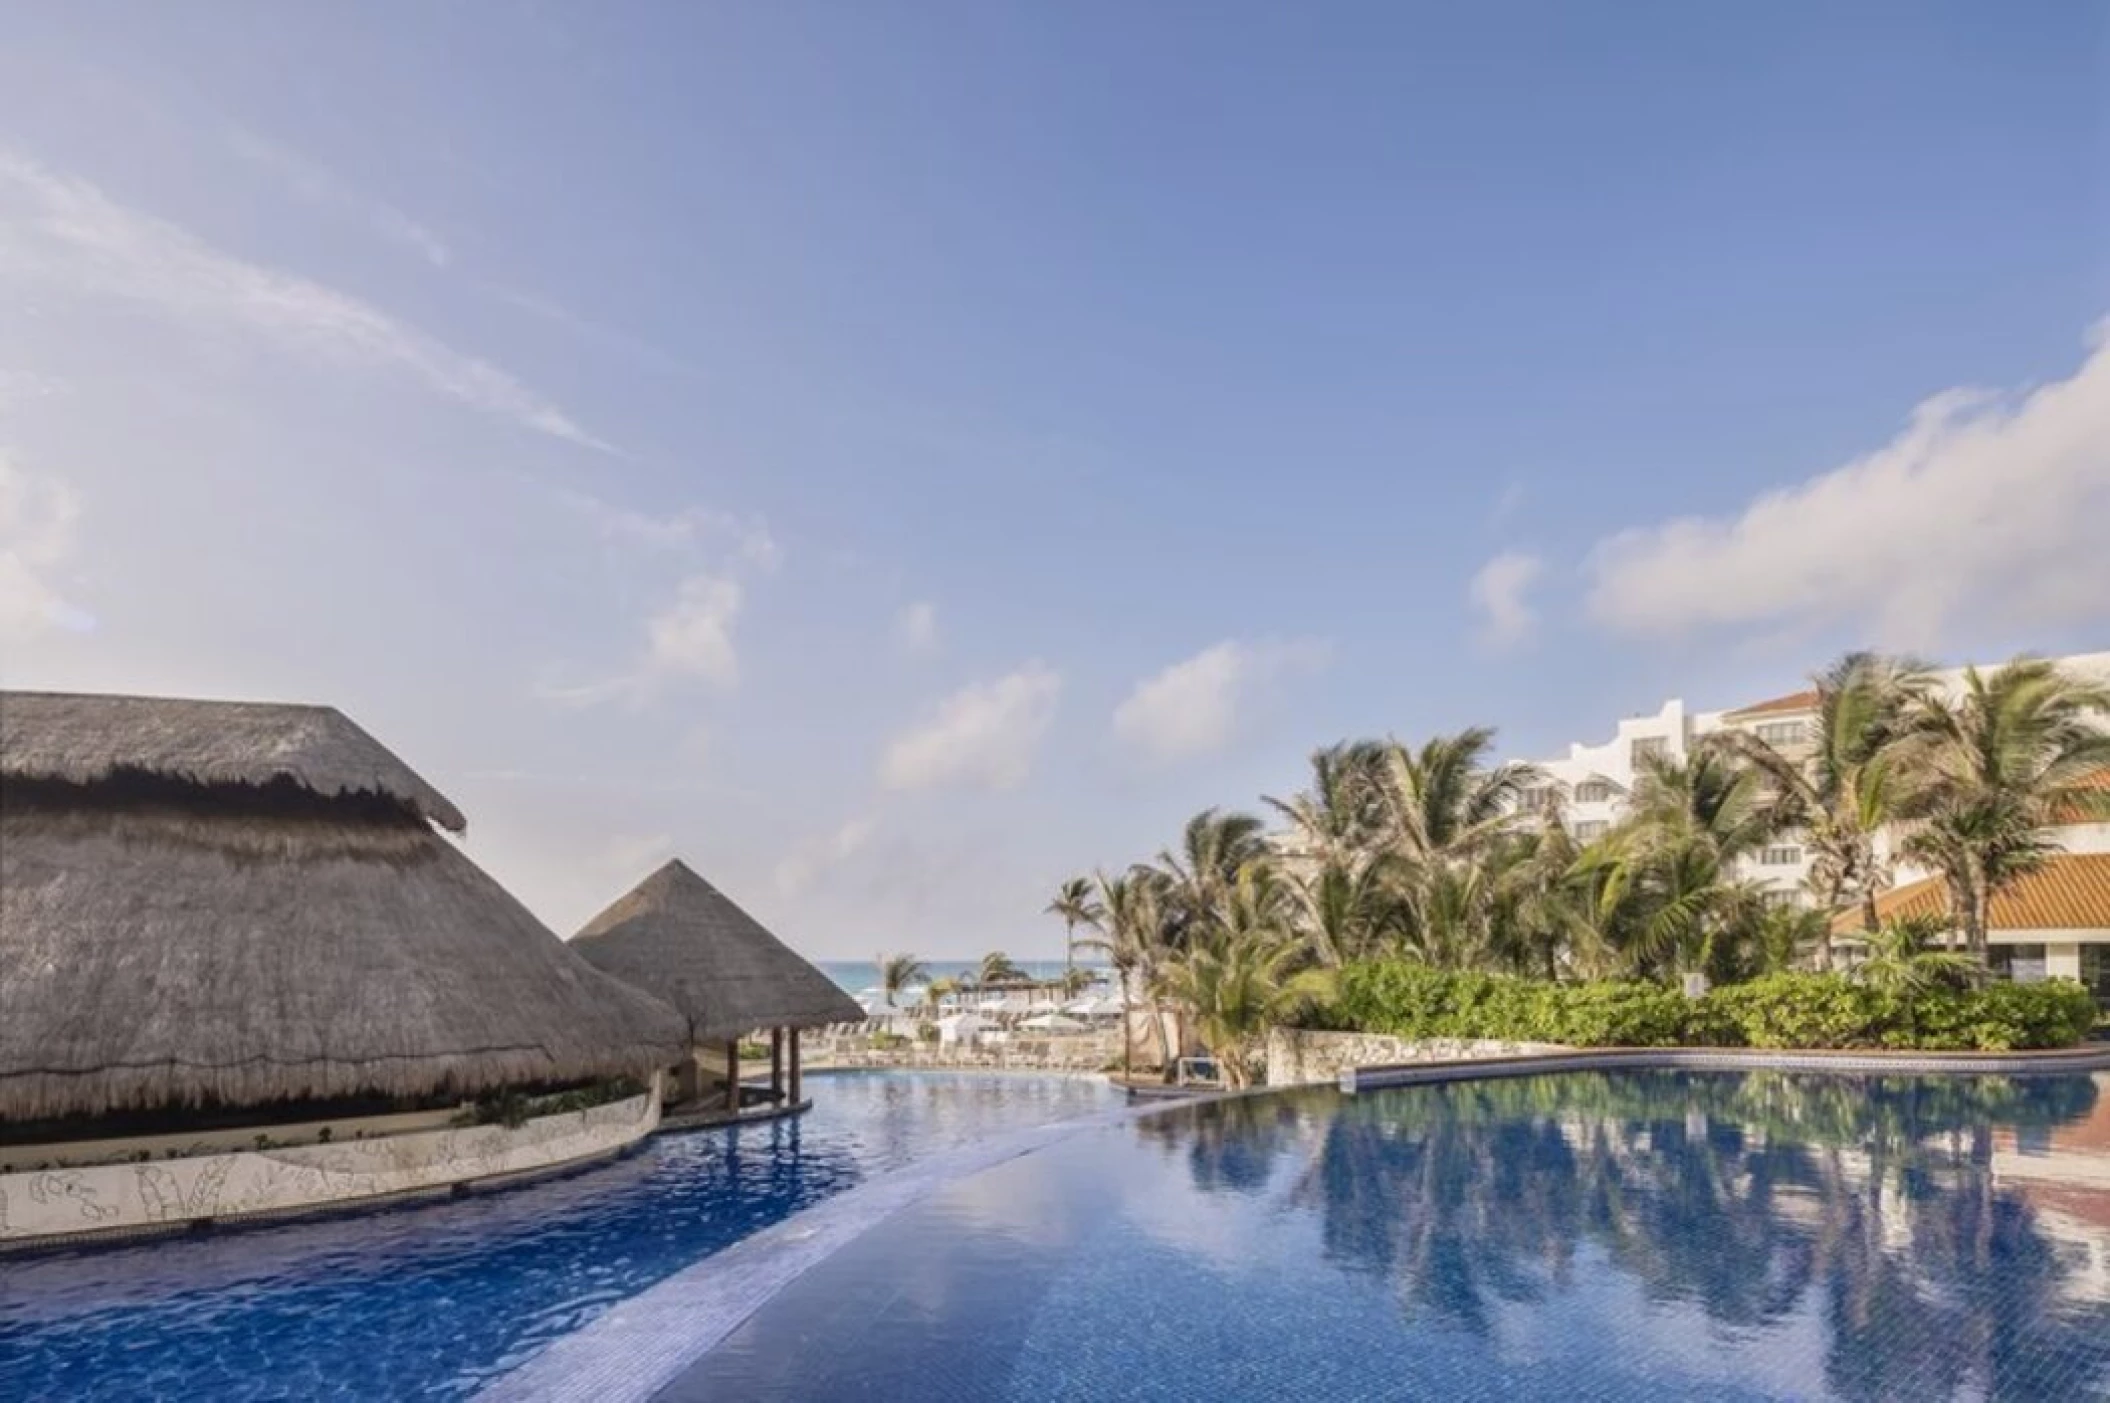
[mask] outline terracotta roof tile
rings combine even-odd
[[[2068,854],[2053,856],[2041,868],[2016,880],[1992,899],[1988,927],[1994,931],[2031,930],[2110,930],[2110,853]],[[1948,893],[1941,877],[1932,877],[1892,889],[1877,899],[1878,918],[1932,916],[1948,915]],[[1859,931],[1859,911],[1847,911],[1834,918],[1835,931]]]
[[[2061,808],[2054,817],[2054,823],[2063,825],[2110,822],[2110,817],[2100,812],[2092,812],[2077,805],[2068,805]],[[2079,782],[2075,787],[2110,797],[2110,769],[2098,771]]]
[[[1816,708],[1820,694],[1814,690],[1805,690],[1799,692],[1769,699],[1758,703],[1730,711],[1728,715],[1740,717],[1760,714],[1807,711]]]

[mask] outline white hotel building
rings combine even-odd
[[[1682,761],[1703,736],[1727,730],[1748,731],[1788,754],[1806,742],[1815,725],[1815,692],[1803,690],[1729,710],[1694,712],[1678,699],[1668,700],[1656,713],[1620,721],[1612,738],[1599,744],[1572,743],[1565,757],[1536,761],[1551,783],[1531,796],[1535,804],[1558,809],[1578,840],[1598,838],[1621,816],[1645,755],[1658,752]],[[2064,853],[1996,899],[1988,937],[1996,963],[2007,965],[2017,977],[2067,976],[2092,984],[2100,998],[2110,1002],[2110,822],[2063,825],[2057,834]],[[1786,835],[1747,866],[1743,875],[1759,883],[1771,900],[1807,905],[1810,857],[1794,838]],[[1901,864],[1893,887],[1878,903],[1885,915],[1946,909],[1939,879]],[[2110,651],[2057,658],[2062,668],[2110,684]],[[1962,689],[1963,669],[1936,673],[1937,681],[1954,695]]]

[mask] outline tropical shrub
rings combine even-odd
[[[1653,1047],[1696,1041],[1695,1016],[1702,1007],[1679,992],[1654,984],[1606,981],[1568,986],[1544,985],[1542,1025],[1549,1041],[1576,1046]]]
[[[1961,1001],[1960,1019],[1967,1019],[1973,1046],[1991,1050],[2042,1048],[2075,1045],[2090,1036],[2098,1013],[2090,990],[2073,980],[2057,979],[2031,984],[1993,983]]]
[[[1340,972],[1336,1002],[1324,1022],[1412,1039],[1443,1038],[1561,1043],[1576,1046],[1660,1046],[1688,1042],[1693,1016],[1691,1001],[1659,985],[1613,981],[1561,984],[1467,971],[1446,971],[1401,960],[1348,965]]]
[[[1886,1034],[1910,1027],[1903,996],[1828,974],[1784,972],[1711,991],[1706,997],[1724,1016],[1726,1025],[1734,1029],[1736,1043],[1757,1048],[1866,1048],[1903,1045],[1886,1039]]]
[[[2089,1036],[2097,1015],[2086,988],[2069,980],[1963,988],[1944,985],[1913,991],[1877,987],[1837,974],[1781,973],[1715,989],[1695,1000],[1655,983],[1609,981],[1559,984],[1465,971],[1448,971],[1402,960],[1346,965],[1338,975],[1335,1000],[1309,1024],[1417,1039],[1472,1039],[1556,1043],[1577,1047],[1740,1046],[1774,1049],[2020,1050],[2071,1046]]]

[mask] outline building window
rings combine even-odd
[[[1557,789],[1551,786],[1539,786],[1522,790],[1519,795],[1519,806],[1526,813],[1543,813],[1556,812],[1559,807],[1559,797]]]
[[[1585,843],[1593,842],[1604,836],[1609,829],[1609,822],[1605,820],[1585,820],[1573,824],[1574,835],[1577,841]]]
[[[1766,889],[1761,892],[1761,899],[1767,907],[1793,907],[1802,904],[1799,890],[1791,887],[1775,887]]]
[[[1991,945],[1987,951],[1987,964],[1995,975],[2019,983],[2042,982],[2046,977],[2046,946],[2040,942],[2031,944]]]
[[[2080,970],[2082,983],[2091,990],[2099,1006],[2110,1011],[2110,945],[2093,943],[2080,946]]]
[[[1590,780],[1579,784],[1574,791],[1574,798],[1579,803],[1597,803],[1609,801],[1613,794],[1613,786],[1606,780]]]
[[[1791,845],[1777,845],[1764,848],[1760,856],[1760,864],[1766,866],[1790,866],[1799,865],[1802,860],[1802,851],[1799,847]]]
[[[1648,757],[1662,757],[1668,755],[1668,739],[1663,737],[1649,737],[1634,740],[1631,744],[1630,751],[1631,762],[1637,767]]]
[[[1790,721],[1761,723],[1754,728],[1758,739],[1770,745],[1779,746],[1800,743],[1805,737],[1805,722],[1799,721]]]

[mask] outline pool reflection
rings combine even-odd
[[[1601,1399],[2073,1399],[2110,1393],[2110,1078],[1856,1080],[1795,1075],[1570,1074],[1343,1096],[1321,1089],[1178,1108],[1074,1139],[958,1184],[882,1225],[795,1283],[662,1396],[675,1402],[735,1396],[1026,1400],[1184,1397]]]
[[[1695,1303],[1716,1326],[1775,1327],[1819,1299],[1830,1337],[1824,1380],[1842,1398],[1895,1398],[1910,1390],[1942,1396],[1984,1385],[1996,1396],[2041,1396],[2032,1362],[2048,1355],[2098,1381],[2110,1365],[2110,1103],[2092,1078],[1864,1081],[1763,1074],[1711,1077],[1589,1074],[1474,1083],[1341,1099],[1326,1109],[1264,1097],[1140,1126],[1141,1138],[1184,1149],[1195,1191],[1258,1194],[1317,1129],[1319,1152],[1298,1174],[1289,1202],[1319,1217],[1327,1260],[1387,1281],[1406,1311],[1487,1336],[1499,1304],[1535,1304],[1572,1280],[1578,1256],[1592,1248],[1654,1301]],[[1996,1164],[2037,1162],[2033,1180],[2007,1182]],[[2066,1194],[2063,1214],[2032,1203],[2049,1186]],[[2073,1178],[2063,1181],[2051,1163],[2062,1156]]]

